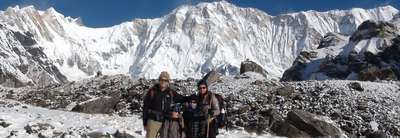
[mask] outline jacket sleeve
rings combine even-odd
[[[211,108],[213,111],[213,116],[216,116],[220,114],[220,110],[219,103],[217,102],[219,102],[215,95],[213,94],[211,97],[212,103]]]
[[[146,94],[144,97],[143,104],[143,118],[142,116],[143,122],[143,126],[146,126],[147,125],[148,117],[148,112],[151,98],[150,94],[151,92],[151,88]]]
[[[183,103],[187,102],[187,97],[184,96],[180,94],[175,91],[173,91],[174,95],[174,102],[177,103]]]

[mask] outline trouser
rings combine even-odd
[[[179,124],[180,122],[179,121],[167,120],[163,123],[161,130],[160,129],[161,138],[180,138],[182,137],[181,132],[180,124]]]
[[[162,122],[160,122],[149,119],[147,122],[147,125],[148,129],[146,133],[146,138],[156,138],[157,134],[158,134],[160,129],[162,125]]]
[[[214,119],[212,119],[207,122],[209,122],[208,127],[208,131],[207,129],[208,135],[208,137],[206,138],[216,138],[218,132],[218,128],[216,124],[216,120]]]

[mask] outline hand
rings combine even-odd
[[[177,112],[172,112],[171,114],[171,118],[175,118],[173,119],[179,118],[179,113]]]
[[[207,105],[203,107],[203,112],[206,113],[207,113],[210,108],[209,105]]]

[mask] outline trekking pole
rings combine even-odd
[[[210,121],[210,117],[208,115],[207,120],[207,125],[206,134],[206,138],[209,138],[209,133],[210,123],[209,119]]]

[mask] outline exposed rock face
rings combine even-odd
[[[360,80],[365,81],[390,80],[399,80],[400,76],[400,57],[396,53],[400,52],[400,37],[398,34],[398,28],[390,22],[384,22],[366,21],[358,27],[358,29],[350,38],[349,42],[344,41],[334,46],[324,47],[326,46],[322,45],[323,48],[317,50],[303,53],[310,53],[315,52],[317,56],[310,56],[302,54],[297,58],[292,67],[286,70],[281,80],[286,81],[313,80],[340,79]]]
[[[62,74],[51,60],[47,56],[43,51],[44,49],[36,43],[34,37],[31,33],[27,32],[21,32],[12,30],[9,25],[3,25],[0,29],[0,36],[2,39],[0,43],[0,85],[10,87],[20,87],[28,85],[44,86],[56,83],[63,83],[67,82],[67,78]]]
[[[318,49],[323,48],[325,48],[331,46],[335,46],[339,44],[341,42],[345,41],[345,39],[347,39],[344,35],[337,33],[330,32],[326,34],[323,38],[319,44]]]
[[[380,37],[382,38],[390,36],[396,36],[397,34],[397,29],[395,25],[391,23],[382,21],[376,21],[368,20],[360,24],[360,25],[357,30],[350,38],[350,40],[355,42],[358,41],[366,39],[370,39],[374,37]]]

